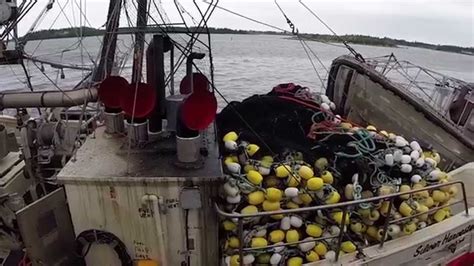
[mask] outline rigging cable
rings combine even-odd
[[[211,42],[211,37],[209,29],[207,23],[207,21],[204,21],[204,24],[206,31],[208,39],[208,49],[210,66],[211,82],[212,83],[214,83],[214,68],[212,51]],[[204,16],[201,10],[197,4],[195,0],[193,0],[193,2],[198,10],[201,16]],[[217,6],[217,3],[216,4]]]
[[[266,23],[250,17],[243,15],[239,13],[223,7],[218,5],[216,7],[221,10],[237,16],[248,20],[253,22],[270,28],[275,29],[283,33],[287,34],[290,33],[286,30],[280,27]],[[331,46],[342,48],[347,48],[343,45],[340,45],[325,41],[312,38],[308,36],[301,35],[300,37],[303,39],[307,39],[308,41],[312,41],[317,42]],[[203,0],[206,4],[210,4],[207,0]]]
[[[295,36],[297,37],[305,52],[317,76],[321,83],[323,89],[326,90],[325,82],[319,73],[307,49],[311,50],[310,47],[306,47],[304,41],[300,38],[298,33],[299,33],[298,29],[296,27],[288,17],[283,10],[276,0],[274,2],[277,6],[286,20],[287,23],[291,29],[291,33]],[[318,57],[318,61],[322,64],[322,62],[321,62]],[[323,66],[326,71],[328,69]],[[314,51],[312,55],[315,55]]]
[[[324,64],[305,40],[317,42],[324,44],[341,48],[347,48],[343,45],[340,45],[312,38],[305,36],[305,34],[300,34],[298,35],[300,39],[306,46],[311,53],[318,61],[321,65],[326,71],[326,76],[330,78],[334,78],[333,77],[329,75],[329,72],[327,68]],[[224,11],[237,16],[267,27],[278,30],[279,31],[286,34],[291,33],[284,29],[264,22],[258,20],[238,13],[236,12],[220,6],[216,5],[217,8]],[[207,0],[203,0],[206,4],[210,4]],[[322,78],[323,81],[328,79],[326,78]]]
[[[216,87],[214,83],[210,82],[210,85],[217,94],[221,97],[237,116],[258,140],[272,155],[274,158],[277,154],[263,138],[249,123],[240,113],[235,107]],[[284,167],[296,181],[299,184],[301,181],[294,175],[292,170],[288,168],[288,166],[282,162],[278,162],[278,165]],[[310,196],[315,201],[315,197],[304,188],[302,188],[303,192],[304,192]],[[196,66],[195,66],[198,72],[202,74],[202,71]]]
[[[214,11],[216,7],[219,0],[217,0],[215,4],[213,4],[214,0],[211,3],[206,10],[202,16],[201,14],[201,19],[197,26],[196,25],[195,29],[190,36],[191,40],[187,43],[184,49],[184,53],[183,51],[181,51],[182,53],[178,59],[175,69],[175,73],[176,72],[184,61],[186,54],[191,51],[195,43],[198,41],[200,42],[199,37],[201,33],[200,30],[205,26],[203,25],[207,25],[207,22]],[[165,85],[166,83],[167,86],[170,81],[171,73],[166,80]],[[181,16],[183,20],[184,24],[185,22],[183,17]],[[190,31],[189,29],[186,24],[186,28]],[[203,23],[202,27],[201,23]]]
[[[318,16],[318,15],[305,4],[304,4],[302,0],[299,0],[299,3],[304,7],[318,20],[337,38],[341,41],[344,45],[356,58],[357,59],[363,62],[365,62],[365,60],[361,54],[359,53],[354,49],[341,37]]]
[[[262,25],[278,30],[284,33],[288,33],[288,31],[282,28],[254,19],[244,15],[238,13],[223,7],[217,5],[215,6],[219,9],[227,12],[240,17],[256,23]],[[210,4],[207,0],[203,0],[206,4]]]

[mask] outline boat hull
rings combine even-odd
[[[433,148],[442,155],[441,167],[458,166],[474,160],[474,152],[472,146],[472,140],[465,139],[465,137],[448,123],[426,108],[418,101],[404,92],[380,74],[366,65],[348,57],[338,57],[333,63],[330,73],[330,79],[326,94],[338,107],[337,112],[351,121],[362,126],[369,125],[374,125],[380,130],[384,130],[432,144]]]

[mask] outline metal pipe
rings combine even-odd
[[[144,194],[141,199],[142,205],[147,206],[151,203],[152,207],[152,215],[155,220],[155,224],[156,232],[158,236],[159,240],[159,249],[160,255],[161,265],[166,265],[168,261],[166,255],[165,248],[164,248],[166,244],[165,239],[165,234],[162,228],[163,228],[161,216],[160,207],[163,203],[163,199],[155,194]]]
[[[174,85],[174,50],[174,45],[172,45],[170,51],[170,73],[171,77],[170,84],[170,94],[173,95],[175,94]]]
[[[54,91],[32,92],[24,93],[26,92],[6,93],[0,94],[0,109],[9,108],[20,108],[43,107],[65,107],[78,106],[86,102],[96,102],[98,97],[97,93],[97,89],[94,87],[67,91]]]
[[[462,181],[461,184],[463,196],[463,198],[465,210],[466,216],[469,216],[469,209],[468,204],[467,197],[465,189],[465,185]]]
[[[205,54],[192,52],[187,58],[186,65],[186,76],[189,78],[190,94],[194,92],[193,81],[193,60],[196,59],[203,59],[205,56]]]
[[[23,54],[23,58],[29,60],[33,62],[50,65],[52,68],[59,69],[64,69],[64,68],[77,70],[92,71],[93,69],[92,65],[91,67],[77,65],[69,64],[71,65],[66,64],[58,63],[46,60],[33,57],[29,55]]]

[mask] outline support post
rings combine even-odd
[[[156,133],[162,131],[162,119],[165,115],[165,91],[164,68],[164,37],[160,34],[156,34],[158,35],[154,35],[151,43],[147,50],[147,83],[154,87],[156,91],[156,106],[149,121],[149,128],[150,132]]]
[[[107,18],[106,31],[103,39],[101,52],[101,56],[98,67],[95,72],[92,81],[98,82],[102,80],[106,77],[110,76],[114,63],[114,58],[116,49],[117,37],[117,32],[119,24],[121,10],[122,0],[110,0]]]
[[[142,69],[144,49],[145,35],[145,31],[147,24],[147,0],[138,0],[137,2],[138,6],[137,11],[137,26],[136,24],[138,30],[135,35],[134,57],[132,71],[132,84],[136,84],[140,82],[142,77]]]

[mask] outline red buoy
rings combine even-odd
[[[193,84],[194,92],[207,91],[209,91],[209,82],[206,76],[200,73],[193,73]],[[180,83],[180,93],[184,95],[192,93],[190,85],[189,75],[186,75],[182,80]]]
[[[148,116],[153,110],[155,106],[156,102],[156,90],[151,86],[145,83],[140,83],[136,84],[130,84],[122,93],[120,106],[127,116],[135,118],[144,118]],[[135,98],[136,94],[136,103],[134,102]]]
[[[129,84],[127,80],[120,76],[109,76],[101,82],[98,91],[98,97],[104,104],[108,108],[120,108],[121,102],[121,97],[124,91],[128,88]]]
[[[214,120],[216,115],[217,107],[217,101],[214,94],[208,91],[196,91],[188,97],[184,102],[181,108],[181,118],[185,126],[193,130],[202,130],[208,127]]]

